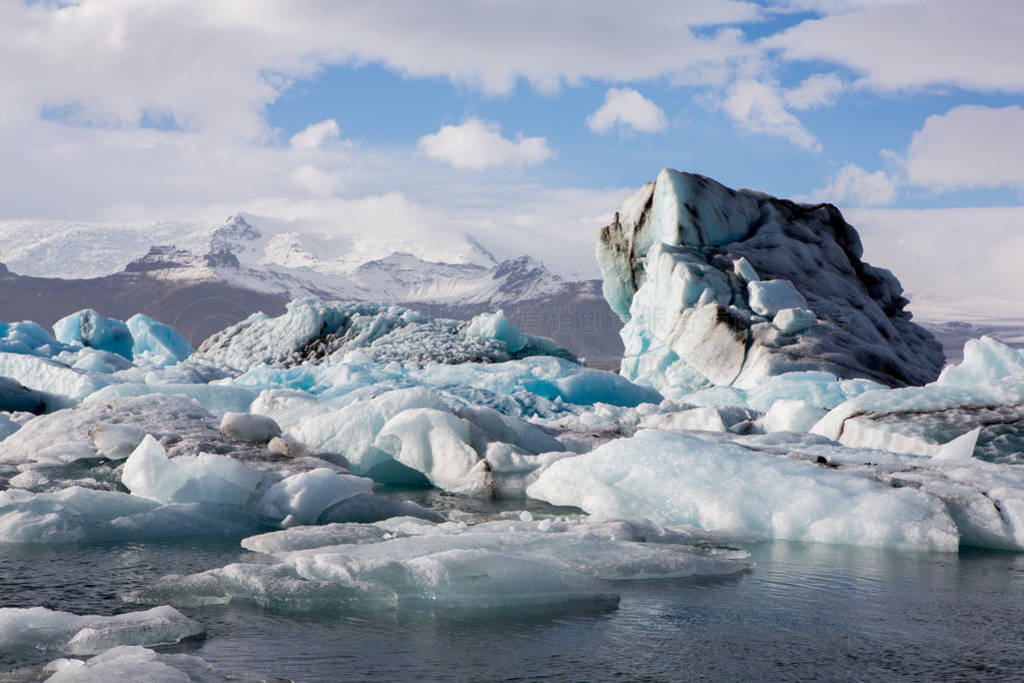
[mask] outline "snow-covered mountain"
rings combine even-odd
[[[435,314],[462,319],[502,307],[513,321],[531,333],[553,337],[582,356],[616,358],[621,348],[617,320],[603,299],[598,280],[571,280],[550,271],[537,259],[525,256],[499,262],[485,247],[463,233],[438,234],[352,233],[336,225],[269,218],[239,213],[212,227],[189,223],[136,225],[0,223],[0,260],[16,275],[0,298],[0,320],[59,318],[75,309],[64,310],[84,292],[92,292],[93,301],[108,301],[107,315],[123,315],[141,311],[161,319],[178,320],[193,343],[256,310],[278,313],[286,300],[305,297],[399,303]],[[47,236],[33,242],[32,234]]]
[[[326,275],[345,275],[367,262],[386,257],[397,251],[411,253],[427,261],[492,267],[497,262],[491,253],[470,236],[457,231],[425,234],[391,230],[384,219],[380,228],[371,232],[357,230],[341,221],[302,219],[289,220],[238,213],[219,224],[190,221],[174,221],[139,223],[104,223],[0,220],[0,258],[13,272],[38,277],[82,278],[97,277],[122,271],[130,262],[143,257],[153,245],[171,245],[199,256],[209,253],[230,252],[244,266],[276,266],[292,269],[307,268]]]

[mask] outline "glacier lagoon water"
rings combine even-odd
[[[752,571],[728,578],[622,582],[620,604],[477,615],[406,613],[281,613],[241,604],[181,610],[206,626],[206,637],[157,651],[199,655],[224,675],[255,674],[293,680],[434,679],[477,680],[564,679],[796,678],[1015,677],[1024,665],[1024,555],[963,549],[960,553],[913,553],[775,541],[744,546],[757,566]],[[61,546],[8,546],[0,556],[0,607],[42,606],[84,614],[115,614],[139,608],[122,602],[119,596],[169,573],[191,573],[254,557],[232,541],[192,541],[176,543]],[[0,680],[33,680],[53,653],[0,655]]]

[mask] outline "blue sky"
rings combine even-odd
[[[991,207],[1009,207],[999,239],[1009,243],[1024,231],[1016,219],[1024,194],[1024,62],[1018,40],[1024,33],[1024,4],[1016,0],[652,0],[641,7],[619,2],[373,2],[313,0],[86,0],[56,3],[1,0],[0,22],[0,150],[8,162],[0,172],[0,218],[124,221],[175,219],[215,220],[239,210],[288,218],[326,216],[334,230],[349,211],[351,230],[458,228],[474,235],[502,256],[531,250],[562,271],[592,272],[592,233],[626,195],[665,165],[804,201],[830,201],[859,216],[866,239],[934,249],[935,235],[920,227],[900,233],[900,212],[930,210],[937,230],[967,229]],[[388,204],[388,227],[353,209],[368,202]],[[1007,274],[994,287],[1019,282]]]

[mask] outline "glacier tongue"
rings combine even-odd
[[[626,324],[621,333],[626,346],[622,374],[661,389],[672,387],[698,388],[709,384],[751,386],[761,377],[817,369],[842,378],[865,377],[894,387],[934,380],[943,364],[942,350],[929,332],[911,323],[901,286],[891,273],[863,262],[859,236],[832,205],[803,205],[747,190],[733,190],[702,176],[664,169],[656,180],[625,202],[611,225],[601,230],[597,255],[605,281],[605,297]]]

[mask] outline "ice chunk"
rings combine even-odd
[[[936,384],[946,386],[970,386],[1017,375],[1024,375],[1024,353],[988,336],[984,336],[978,339],[971,339],[965,343],[962,362],[958,365],[948,365],[942,372]]]
[[[59,407],[68,406],[107,385],[112,380],[102,375],[86,373],[50,359],[30,355],[0,352],[0,376],[8,377],[30,388],[67,397]]]
[[[771,318],[784,309],[805,307],[807,303],[803,295],[799,293],[789,280],[781,279],[762,281],[754,281],[747,284],[750,308],[757,314]]]
[[[178,654],[159,654],[145,647],[125,645],[112,648],[86,661],[75,659],[59,659],[48,664],[43,671],[51,674],[46,683],[108,683],[112,681],[142,681],[166,683],[196,683],[206,681],[233,680],[215,672],[203,659],[192,655]]]
[[[733,273],[743,281],[747,283],[760,280],[760,279],[756,271],[747,259],[741,256],[733,263]]]
[[[780,399],[775,401],[763,417],[756,422],[757,426],[767,432],[790,431],[810,431],[819,420],[828,412],[822,408],[815,407],[802,400],[796,399]]]
[[[54,339],[47,331],[35,322],[26,321],[11,323],[0,323],[0,352],[20,354],[29,354],[46,357],[51,357],[70,348]]]
[[[962,435],[943,445],[934,456],[936,459],[945,460],[962,461],[971,459],[973,454],[982,428],[978,427]]]
[[[797,334],[806,330],[816,323],[816,318],[813,312],[807,308],[783,308],[777,312],[772,320],[772,324],[784,334],[790,335]]]
[[[168,577],[128,597],[138,602],[167,599],[178,604],[208,604],[213,601],[247,600],[278,609],[350,609],[385,606],[402,609],[447,609],[478,610],[616,600],[614,581],[731,574],[749,569],[745,552],[704,549],[686,545],[690,538],[649,524],[589,524],[519,519],[468,527],[449,523],[436,525],[417,520],[391,520],[373,525],[334,525],[320,529],[295,529],[242,541],[246,548],[273,553],[276,564],[236,564],[189,577]]]
[[[168,459],[162,446],[151,436],[147,435],[125,462],[121,477],[123,483],[134,495],[161,502],[196,503],[208,502],[244,507],[253,503],[255,497],[263,493],[268,473],[252,471],[239,462],[229,457],[205,453],[194,456],[180,456],[173,460]]]
[[[436,392],[420,387],[386,392],[368,401],[361,401],[321,415],[314,415],[289,428],[289,435],[315,449],[343,454],[350,464],[352,471],[358,474],[367,474],[376,466],[391,459],[390,455],[373,445],[377,435],[388,420],[404,410],[422,407],[427,408],[446,409],[447,405]]]
[[[172,607],[166,605],[139,612],[132,612],[115,616],[79,615],[39,607],[25,608],[0,608],[0,650],[10,653],[20,650],[39,650],[56,653],[78,655],[92,655],[119,645],[157,645],[170,644],[205,633],[201,624],[186,617]]]
[[[132,337],[132,355],[136,360],[158,365],[172,365],[185,359],[194,352],[190,344],[170,326],[138,312],[127,320],[126,325]]]
[[[125,323],[115,319],[103,317],[93,309],[86,309],[64,317],[53,324],[55,336],[59,341],[69,344],[77,342],[85,346],[108,351],[132,360],[132,335]]]
[[[375,445],[401,463],[424,474],[433,484],[447,491],[468,495],[492,496],[491,481],[486,463],[472,444],[473,438],[471,423],[450,413],[430,408],[405,410],[388,421],[378,434]]]
[[[271,526],[266,519],[244,509],[218,504],[160,504],[154,501],[116,491],[98,491],[73,486],[53,493],[32,493],[15,489],[0,492],[0,543],[84,543],[140,541],[213,536],[238,537],[266,529]]]
[[[559,505],[575,505],[599,517],[647,517],[666,524],[691,524],[706,530],[745,538],[774,538],[815,542],[950,551],[958,549],[957,528],[942,502],[914,489],[890,487],[844,471],[750,451],[741,447],[715,443],[685,434],[645,430],[630,438],[613,441],[587,454],[554,462],[527,490],[528,495]]]
[[[523,349],[526,345],[528,340],[527,335],[511,324],[505,316],[502,310],[495,313],[485,313],[477,316],[471,320],[466,332],[468,335],[496,339],[505,343],[510,353],[515,353]]]
[[[112,460],[122,460],[128,457],[136,448],[147,434],[144,429],[134,425],[107,423],[103,422],[98,424],[88,432],[93,438],[97,454]]]
[[[226,412],[222,418],[219,429],[220,433],[232,439],[256,443],[265,443],[282,434],[281,427],[269,416],[248,413]]]
[[[342,475],[324,468],[319,468],[314,470],[290,476],[274,484],[262,498],[260,505],[263,513],[272,518],[282,520],[281,524],[286,527],[298,525],[315,523],[322,513],[334,504],[357,495],[371,493],[373,489],[371,480],[349,475]]]

